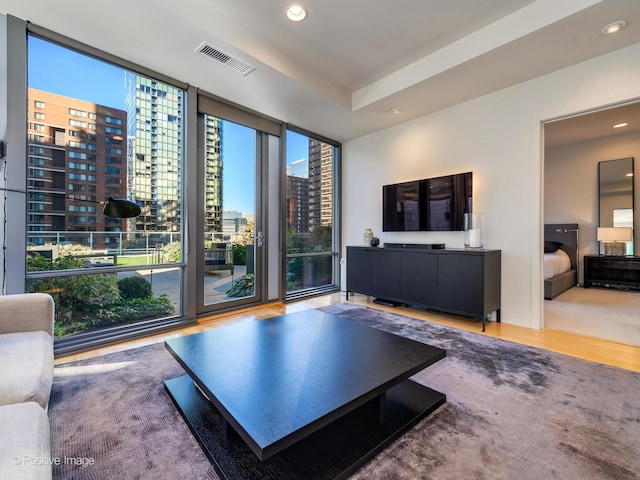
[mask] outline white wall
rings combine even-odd
[[[441,242],[452,248],[463,246],[463,232],[383,233],[381,227],[381,188],[383,184],[473,170],[474,194],[474,211],[486,213],[486,248],[502,250],[502,322],[540,329],[542,322],[542,163],[541,122],[618,102],[640,97],[640,44],[550,74],[397,126],[347,142],[343,149],[343,246],[362,243],[362,231],[369,226],[383,242],[395,241],[432,243]]]
[[[633,157],[636,172],[635,181],[636,203],[635,209],[636,223],[640,213],[640,181],[637,174],[640,163],[640,133],[633,132],[545,149],[544,198],[544,223],[578,223],[580,227],[579,238],[579,259],[582,266],[582,256],[599,253],[599,246],[596,237],[598,218],[598,163],[602,161]],[[582,282],[583,272],[582,267],[579,269]]]

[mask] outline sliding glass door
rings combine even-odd
[[[229,121],[207,113],[200,113],[199,118],[199,159],[200,171],[199,178],[202,207],[199,211],[202,235],[199,241],[199,314],[206,313],[261,301],[261,273],[260,250],[263,243],[260,194],[261,134],[253,128]]]

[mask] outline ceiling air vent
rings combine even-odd
[[[256,67],[253,66],[216,47],[205,42],[196,48],[195,52],[199,53],[245,76],[254,71]]]

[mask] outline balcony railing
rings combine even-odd
[[[55,246],[75,244],[90,248],[103,250],[110,255],[154,254],[163,246],[181,241],[181,234],[177,232],[133,232],[99,231],[84,232],[76,231],[35,231],[27,233],[27,247]],[[235,234],[227,232],[205,232],[205,243],[227,243],[235,241]]]

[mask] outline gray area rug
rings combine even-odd
[[[356,305],[344,303],[321,310],[446,349],[448,357],[420,373],[413,379],[447,395],[447,403],[391,445],[353,477],[357,479],[640,479],[640,374],[573,358]],[[53,458],[61,458],[61,465],[52,467],[55,479],[204,479],[218,477],[165,392],[161,382],[185,373],[161,343],[56,367],[50,410]],[[90,459],[91,464],[83,467],[71,459]]]

